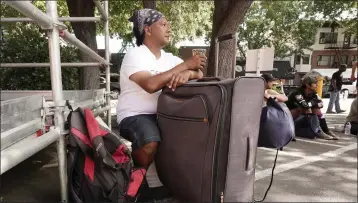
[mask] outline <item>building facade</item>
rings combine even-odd
[[[291,57],[291,63],[296,69],[298,73],[306,73],[313,69],[334,69],[338,68],[340,64],[347,64],[348,68],[351,68],[353,63],[357,60],[357,36],[350,35],[345,33],[345,28],[340,27],[338,24],[332,24],[326,23],[321,27],[317,28],[315,44],[311,46],[312,50],[304,50],[304,56]]]

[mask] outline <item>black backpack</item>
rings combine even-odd
[[[79,108],[74,111],[71,111],[68,117],[68,123],[69,131],[67,148],[68,152],[67,157],[68,161],[67,165],[69,194],[71,202],[81,203],[84,202],[101,202],[124,203],[135,202],[138,197],[138,191],[142,184],[146,171],[143,167],[135,169],[128,148],[121,141],[118,136],[106,129],[100,127],[91,110],[87,108]]]
[[[295,121],[295,133],[297,137],[302,137],[311,139],[315,139],[318,135],[319,134],[319,130],[320,124],[318,116],[314,114],[307,114],[303,115],[300,115]]]
[[[289,143],[295,136],[295,128],[293,119],[291,114],[289,110],[285,104],[277,102],[272,98],[267,99],[267,104],[262,110],[260,122],[260,126],[258,143],[258,147],[281,149]]]

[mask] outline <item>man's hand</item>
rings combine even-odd
[[[271,96],[272,95],[266,93],[265,92],[264,97],[266,100],[270,98]]]
[[[187,66],[189,70],[199,70],[197,69],[203,70],[206,65],[206,60],[207,60],[206,56],[199,55],[195,55],[193,56],[184,62]]]
[[[357,78],[356,79],[355,74],[358,64],[357,60],[353,65],[352,70],[351,77],[351,81],[354,82]]]
[[[167,86],[173,90],[173,92],[176,88],[177,87],[184,84],[190,80],[191,76],[191,71],[184,71],[178,74],[174,74],[171,79]]]
[[[353,83],[356,79],[355,75],[352,74],[351,76],[351,80]]]

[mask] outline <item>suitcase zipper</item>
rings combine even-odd
[[[218,175],[218,165],[220,157],[219,158],[220,153],[220,149],[223,131],[224,131],[225,116],[221,114],[223,113],[221,112],[225,112],[227,107],[227,103],[225,102],[227,99],[227,92],[225,88],[221,85],[217,85],[221,90],[222,93],[221,102],[219,110],[219,119],[218,117],[219,122],[217,122],[217,130],[215,134],[215,140],[213,158],[213,163],[212,175],[213,179],[212,188],[212,200],[213,202],[217,202],[221,200],[221,196],[217,195],[218,194],[223,194],[223,191],[219,191],[218,184],[219,184]]]
[[[211,106],[209,106],[207,105],[208,101],[208,99],[206,95],[197,95],[190,97],[175,97],[171,95],[166,93],[165,95],[170,97],[174,99],[190,99],[195,97],[199,97],[202,101],[203,102],[206,116],[206,118],[203,118],[206,121],[201,121],[203,122],[209,122],[211,125],[212,115],[212,111]],[[194,118],[178,117],[179,118],[182,120],[190,119],[187,121],[191,121],[196,122],[192,120],[191,119],[192,119],[197,120],[203,119],[202,118]],[[170,117],[172,117],[158,112],[156,113],[161,114],[162,114],[164,118],[164,116]],[[171,119],[177,120],[179,119],[172,118]]]
[[[206,118],[191,118],[185,117],[171,116],[161,113],[157,112],[157,118],[162,117],[167,118],[173,120],[183,121],[196,122],[204,122],[204,123],[208,122],[208,119]]]

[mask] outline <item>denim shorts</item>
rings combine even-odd
[[[153,142],[159,142],[161,141],[160,136],[160,132],[158,128],[157,118],[156,114],[140,114],[142,115],[138,115],[129,117],[123,119],[119,125],[119,131],[121,136],[126,139],[132,142],[132,152],[136,151],[136,150],[141,148],[147,144]]]

